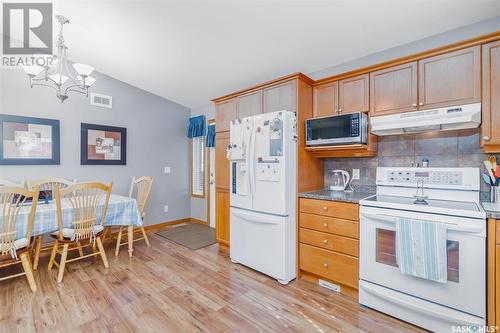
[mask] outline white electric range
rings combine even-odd
[[[480,184],[480,172],[478,168],[416,168],[378,167],[377,172],[377,191],[375,196],[360,201],[360,266],[359,303],[435,332],[452,332],[452,326],[485,325],[486,309],[486,215],[480,204],[479,198]],[[398,217],[423,220],[447,225],[447,283],[441,283],[403,274],[399,271],[396,255],[396,233],[395,224]]]

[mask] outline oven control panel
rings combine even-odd
[[[397,169],[393,170],[389,169],[387,175],[387,183],[410,184],[414,184],[418,181],[422,181],[427,184],[444,185],[463,185],[463,176],[461,172],[457,171],[436,171],[426,170],[425,168],[421,168],[421,170],[405,170]]]

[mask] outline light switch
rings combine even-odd
[[[360,178],[360,169],[352,169],[352,180],[359,180]]]
[[[166,174],[170,174],[171,172],[171,167],[166,166],[165,168],[164,166],[164,173]]]

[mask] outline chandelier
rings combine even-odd
[[[88,98],[89,87],[95,83],[96,79],[88,75],[94,71],[93,67],[85,64],[77,63],[72,63],[73,73],[70,69],[67,58],[67,48],[63,35],[63,29],[64,25],[70,23],[68,19],[61,15],[57,15],[56,18],[60,24],[60,29],[56,45],[57,47],[57,55],[50,55],[50,61],[45,62],[44,66],[34,65],[23,65],[21,66],[29,78],[30,87],[37,86],[45,86],[55,89],[57,98],[63,103],[68,97],[68,93],[73,92],[84,94]]]

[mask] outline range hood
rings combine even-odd
[[[417,111],[391,115],[371,117],[371,133],[379,136],[415,133],[430,131],[438,131],[464,129],[475,128],[479,127],[481,123],[481,103],[474,103],[465,105],[442,108]]]

